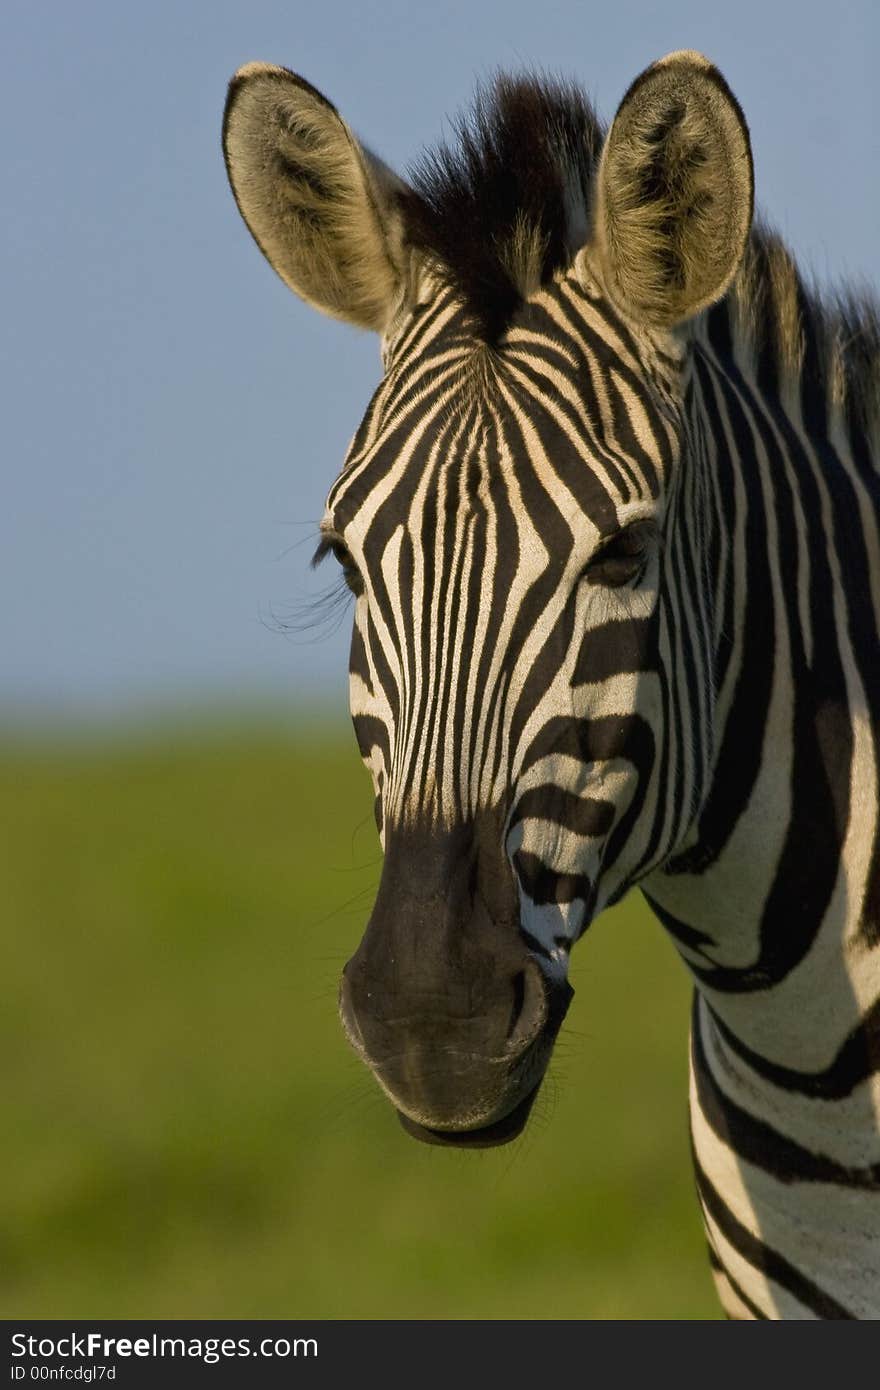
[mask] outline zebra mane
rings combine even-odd
[[[412,187],[400,196],[410,244],[440,266],[468,306],[478,334],[491,343],[501,335],[521,301],[569,263],[587,236],[591,184],[603,143],[604,129],[587,97],[573,84],[529,74],[514,76],[499,74],[489,86],[478,88],[472,109],[454,122],[457,145],[442,143],[424,155],[410,172]]]
[[[753,228],[741,268],[726,298],[707,312],[707,332],[729,352],[738,344],[750,358],[758,385],[767,397],[781,397],[794,388],[800,395],[805,421],[817,437],[828,434],[828,414],[840,412],[854,442],[875,451],[880,444],[880,305],[869,288],[858,290],[845,284],[827,290],[804,277],[788,247],[775,231],[759,221]]]
[[[572,260],[589,235],[592,191],[606,130],[585,94],[574,83],[528,73],[521,75],[500,74],[477,91],[472,107],[453,122],[454,143],[443,142],[425,153],[410,172],[410,186],[398,195],[410,244],[440,268],[469,309],[476,333],[489,343],[498,341],[521,302]],[[804,400],[844,411],[849,428],[876,445],[880,426],[880,308],[871,293],[846,287],[828,293],[807,283],[781,238],[762,223],[755,224],[743,264],[727,297],[707,312],[710,334],[746,345],[763,388],[777,395],[789,381],[799,381]]]

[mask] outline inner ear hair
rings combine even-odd
[[[694,315],[721,297],[730,285],[744,253],[753,214],[753,172],[748,128],[738,103],[718,70],[700,54],[683,50],[669,55],[640,74],[623,98],[604,146],[599,172],[593,239],[603,280],[611,297],[626,311],[656,327],[670,327]]]
[[[231,81],[224,115],[223,145],[229,179],[238,207],[258,246],[283,280],[301,297],[326,313],[381,332],[400,290],[400,239],[396,209],[397,193],[405,186],[384,164],[361,146],[331,103],[305,80],[284,68],[252,62],[239,69]]]

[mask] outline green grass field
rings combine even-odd
[[[611,1318],[717,1318],[689,1165],[686,1116],[687,979],[668,942],[636,899],[600,919],[577,949],[572,979],[577,991],[550,1075],[524,1138],[505,1149],[468,1154],[424,1147],[407,1138],[369,1076],[347,1051],[336,1016],[337,978],[365,923],[379,869],[370,788],[350,737],[308,729],[299,735],[260,726],[77,745],[31,743],[0,755],[0,887],[6,946],[0,1033],[4,1128],[1,1175],[0,1317]]]

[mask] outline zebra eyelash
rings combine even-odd
[[[650,546],[658,540],[657,528],[651,521],[635,521],[605,541],[583,569],[581,577],[586,583],[618,588],[639,580],[647,567]]]
[[[312,557],[311,568],[316,569],[326,558],[329,554],[333,554],[342,569],[344,581],[351,592],[359,597],[364,591],[364,584],[357,566],[348,549],[340,539],[332,536],[323,536]]]
[[[332,551],[332,543],[329,537],[322,537],[313,554],[310,563],[310,569],[317,569]]]

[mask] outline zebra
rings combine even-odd
[[[877,813],[880,717],[880,314],[869,294],[811,288],[777,233],[754,216],[753,167],[747,121],[723,76],[702,54],[674,51],[634,80],[607,131],[576,84],[534,75],[500,76],[479,90],[473,108],[404,180],[362,145],[322,93],[285,68],[251,62],[231,79],[224,119],[225,162],[237,205],[258,246],[287,285],[318,310],[379,334],[384,374],[329,494],[314,562],[334,556],[354,597],[349,699],[359,751],[372,777],[384,860],[373,912],[339,988],[342,1027],[414,1138],[471,1148],[505,1143],[523,1130],[573,993],[566,978],[571,949],[599,913],[638,884],[694,979],[688,1101],[696,1186],[720,1305],[729,1318],[866,1318],[880,1315],[880,818]]]

